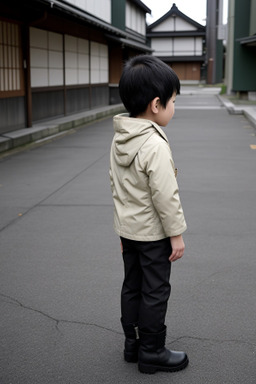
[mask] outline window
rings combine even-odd
[[[30,45],[31,67],[31,87],[39,87],[60,86],[64,84],[63,71],[63,38],[61,34],[59,34],[35,28],[30,28]]]
[[[65,35],[65,71],[66,85],[70,85],[87,84],[89,83],[89,44],[88,40],[83,39],[74,37],[73,36]]]
[[[3,97],[21,96],[24,95],[24,91],[23,72],[21,56],[20,29],[17,24],[1,21],[0,22],[0,95]]]
[[[108,83],[109,76],[108,65],[108,46],[103,44],[100,44],[95,42],[91,42],[91,82],[92,84],[99,83]]]

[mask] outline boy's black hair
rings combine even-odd
[[[122,101],[127,110],[130,114],[131,117],[135,117],[146,111],[148,105],[155,97],[159,97],[161,105],[165,108],[168,101],[174,93],[179,94],[180,90],[180,82],[178,77],[172,68],[156,57],[148,55],[140,55],[134,57],[127,62],[124,67],[119,84],[119,93]]]

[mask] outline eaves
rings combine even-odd
[[[159,32],[147,32],[147,37],[205,37],[205,32],[201,31],[163,31]]]
[[[150,47],[147,45],[134,40],[128,38],[124,38],[106,34],[105,36],[109,39],[113,41],[115,41],[125,46],[128,46],[139,50],[144,52],[151,53],[155,51]]]
[[[256,46],[256,35],[251,35],[253,36],[250,36],[242,38],[237,39],[237,40],[241,45],[248,46]]]
[[[205,61],[205,57],[204,55],[200,56],[167,56],[163,56],[155,55],[158,57],[162,60],[166,62],[203,62]]]
[[[123,31],[100,19],[94,16],[71,4],[64,1],[56,0],[35,0],[41,3],[48,4],[52,10],[54,8],[61,12],[66,14],[71,15],[79,19],[81,19],[90,24],[102,29],[106,31],[114,34],[118,36],[121,36],[126,37],[127,34]]]

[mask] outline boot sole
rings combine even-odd
[[[172,367],[167,367],[155,365],[147,364],[139,362],[138,367],[140,372],[142,373],[149,374],[153,374],[157,372],[158,371],[171,372],[175,372],[180,371],[186,368],[189,362],[189,361],[187,358],[183,363],[178,366]]]

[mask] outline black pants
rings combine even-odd
[[[144,332],[154,333],[161,332],[164,328],[167,305],[171,290],[170,280],[171,266],[169,259],[172,251],[169,237],[158,241],[146,242],[129,240],[121,237],[123,247],[124,273],[125,275],[121,295],[121,308],[122,320],[124,324],[138,323],[140,329]]]

